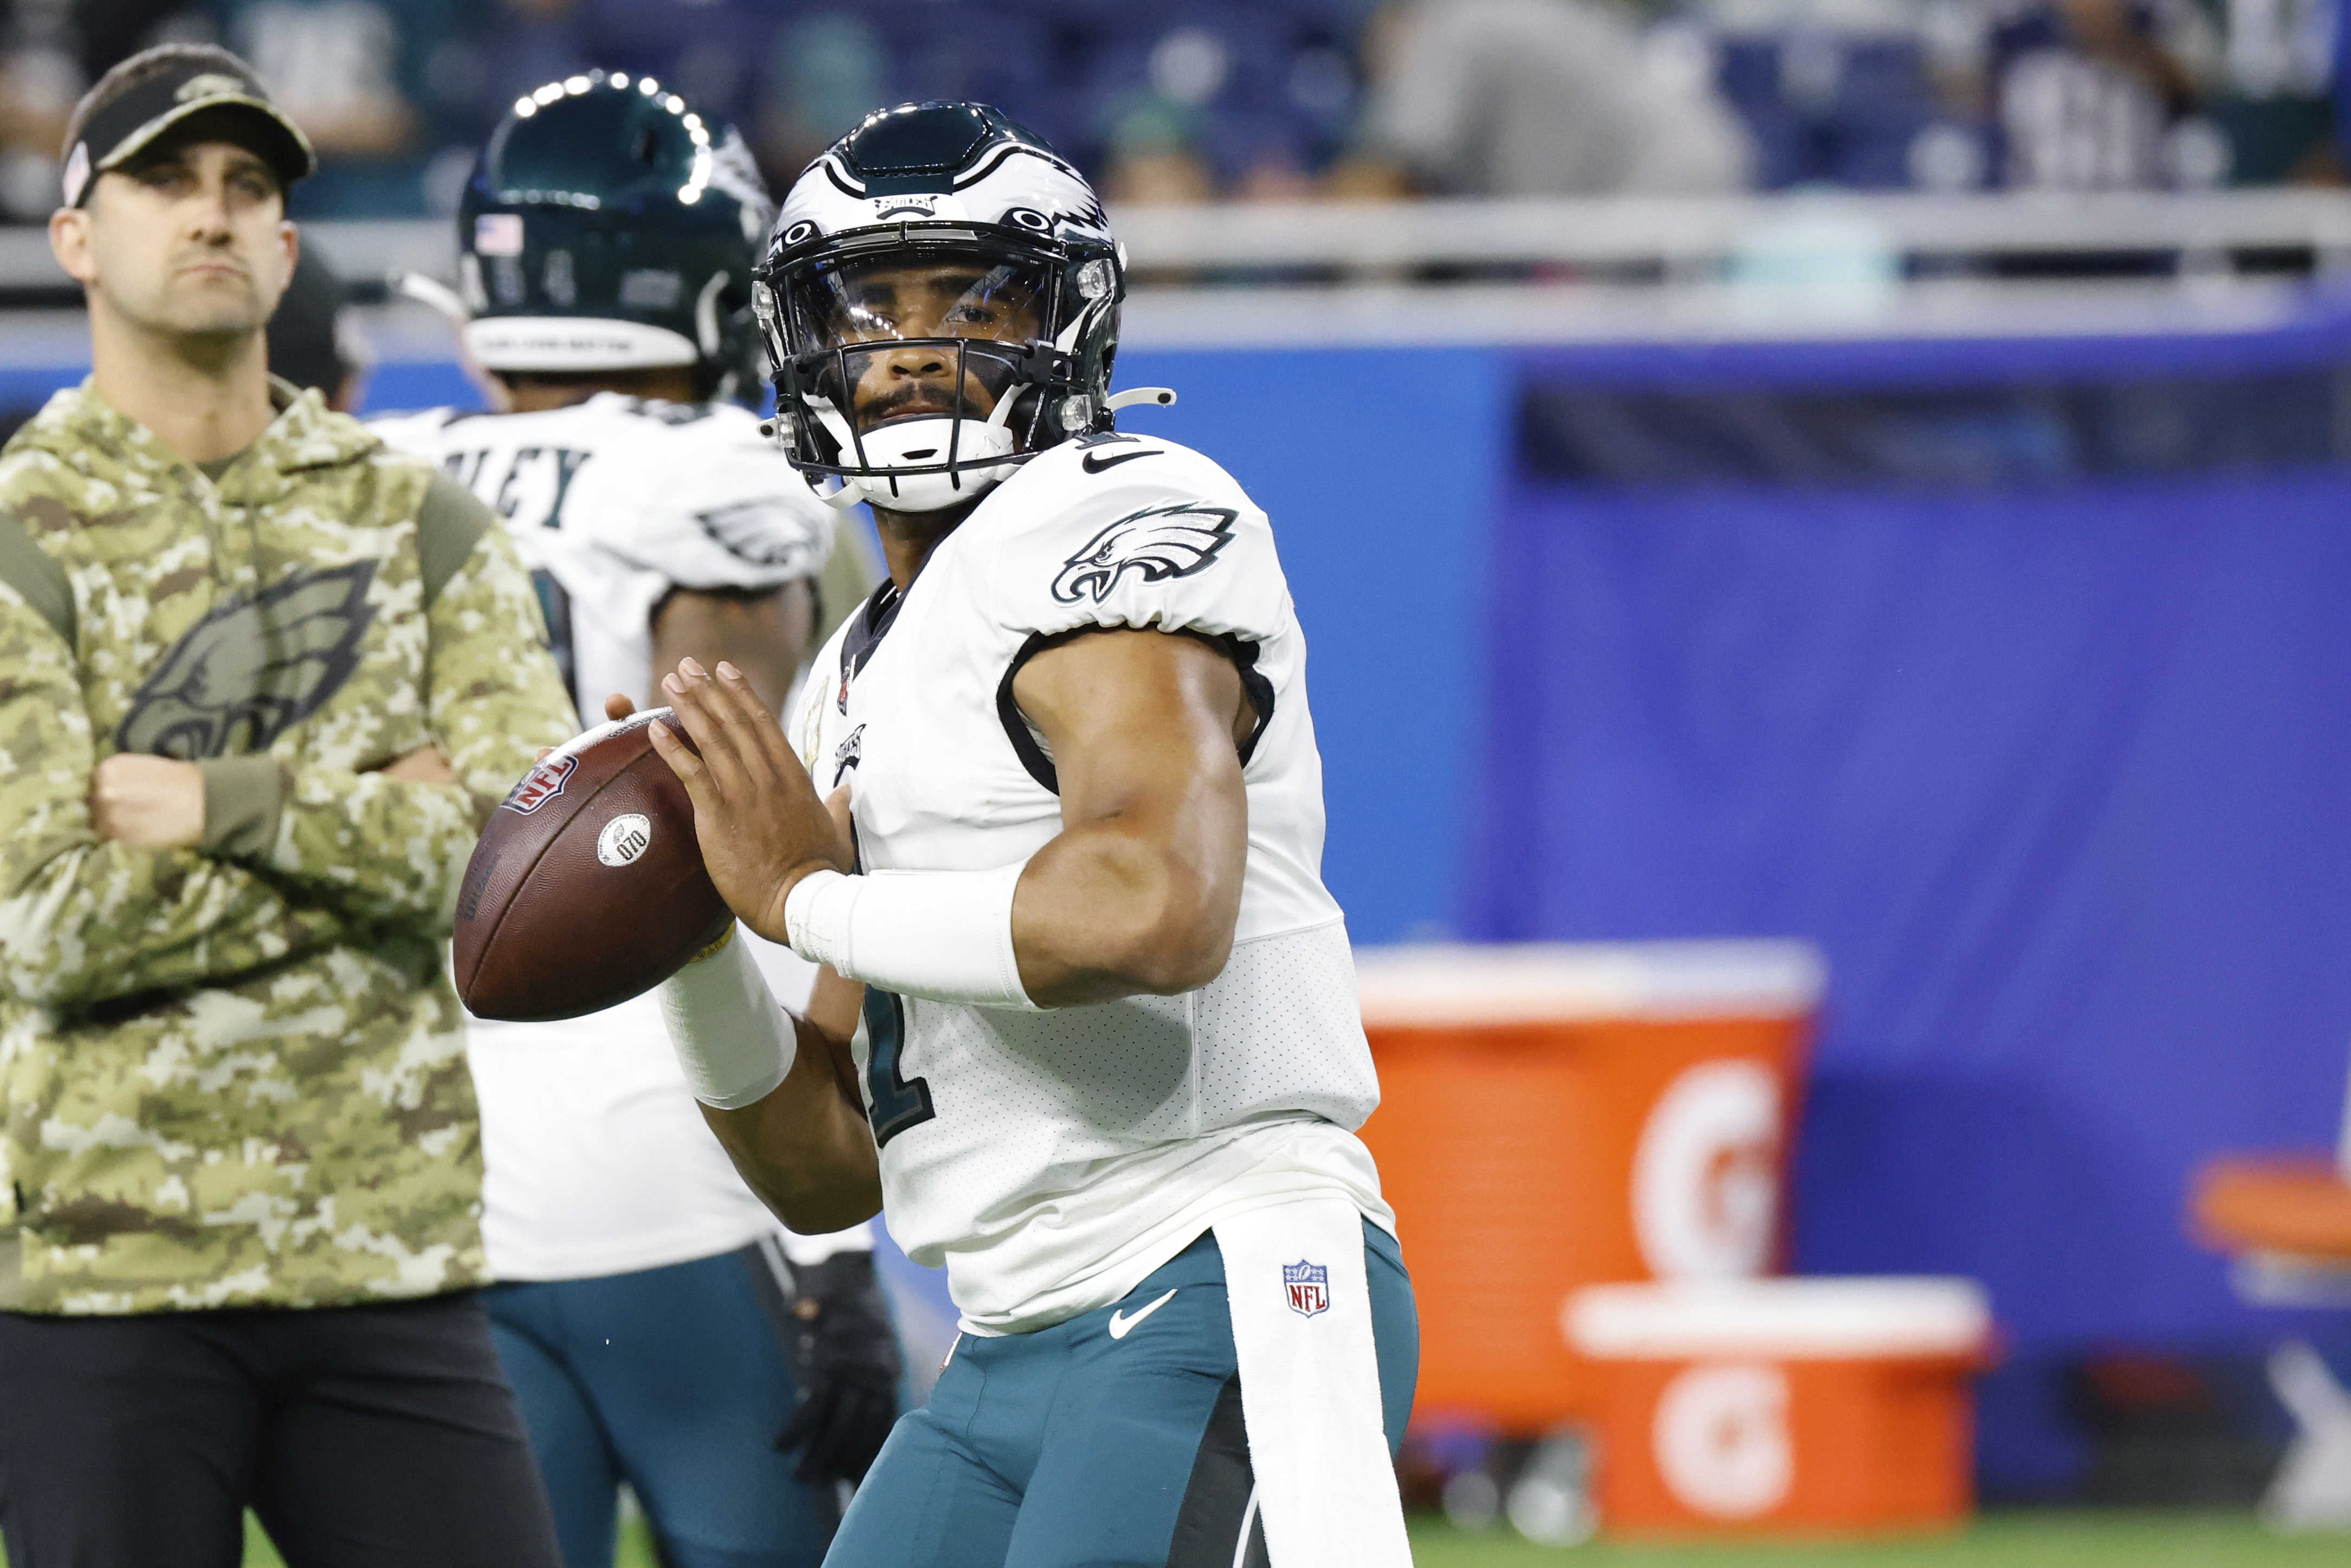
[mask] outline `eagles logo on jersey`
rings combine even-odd
[[[1052,584],[1053,597],[1067,604],[1089,596],[1097,603],[1107,601],[1123,573],[1134,570],[1149,582],[1188,576],[1209,566],[1228,541],[1238,514],[1230,509],[1184,503],[1143,509],[1106,526],[1065,563]]]

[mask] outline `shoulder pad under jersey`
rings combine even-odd
[[[1259,642],[1275,636],[1290,618],[1290,600],[1266,516],[1221,466],[1172,441],[1121,434],[1071,443],[1039,455],[992,493],[966,526],[982,525],[970,544],[985,550],[989,612],[1008,627],[1047,635],[1089,624],[1189,629]]]

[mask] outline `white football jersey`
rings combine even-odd
[[[820,571],[835,538],[835,519],[740,406],[655,402],[607,392],[562,409],[506,415],[436,410],[370,421],[387,443],[441,465],[502,516],[538,581],[558,653],[580,708],[601,719],[602,696],[620,690],[645,706],[653,698],[651,612],[671,588],[766,590]],[[781,1228],[743,1182],[701,1117],[670,1046],[654,994],[596,1015],[556,1023],[519,1024],[469,1019],[468,1054],[481,1107],[486,1171],[483,1231],[493,1275],[516,1281],[590,1278],[684,1262],[733,1249]],[[774,989],[789,1002],[804,998],[815,970],[787,949],[750,939]],[[795,1262],[872,1242],[864,1226],[837,1238],[787,1239]]]
[[[369,423],[388,444],[440,464],[507,520],[523,559],[538,582],[555,649],[583,715],[601,722],[602,698],[617,690],[646,706],[653,701],[650,618],[662,597],[674,588],[763,590],[819,573],[835,538],[833,516],[758,429],[758,416],[734,403],[672,403],[604,392],[568,407],[527,413],[475,413],[445,409],[375,419]]]
[[[917,1262],[945,1266],[967,1330],[1027,1333],[1113,1301],[1224,1216],[1313,1193],[1341,1193],[1392,1229],[1370,1156],[1353,1134],[1378,1103],[1341,911],[1318,876],[1324,826],[1320,761],[1306,699],[1303,643],[1265,516],[1213,462],[1170,442],[1116,434],[1054,447],[1021,466],[936,546],[894,611],[885,594],[849,618],[817,660],[802,693],[797,739],[821,791],[849,782],[862,870],[984,870],[1027,860],[1062,829],[1051,757],[1010,695],[1017,669],[1058,634],[1090,626],[1155,627],[1208,637],[1233,653],[1259,718],[1244,755],[1249,847],[1234,954],[1217,979],[1187,995],[1035,1012],[949,1005],[871,990],[855,1051],[880,1152],[887,1223]]]

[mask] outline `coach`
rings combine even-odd
[[[75,110],[52,248],[89,300],[93,376],[51,401],[0,455],[0,1520],[10,1567],[230,1568],[250,1505],[294,1563],[547,1565],[557,1561],[544,1499],[478,1303],[480,1146],[460,1021],[441,955],[477,824],[534,754],[576,727],[507,533],[463,488],[266,373],[263,331],[297,259],[283,194],[314,166],[310,147],[234,55],[167,45],[117,66]]]

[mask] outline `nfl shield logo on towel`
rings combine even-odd
[[[1327,1284],[1327,1268],[1301,1260],[1296,1264],[1282,1266],[1290,1309],[1301,1315],[1310,1317],[1326,1311],[1330,1305]]]

